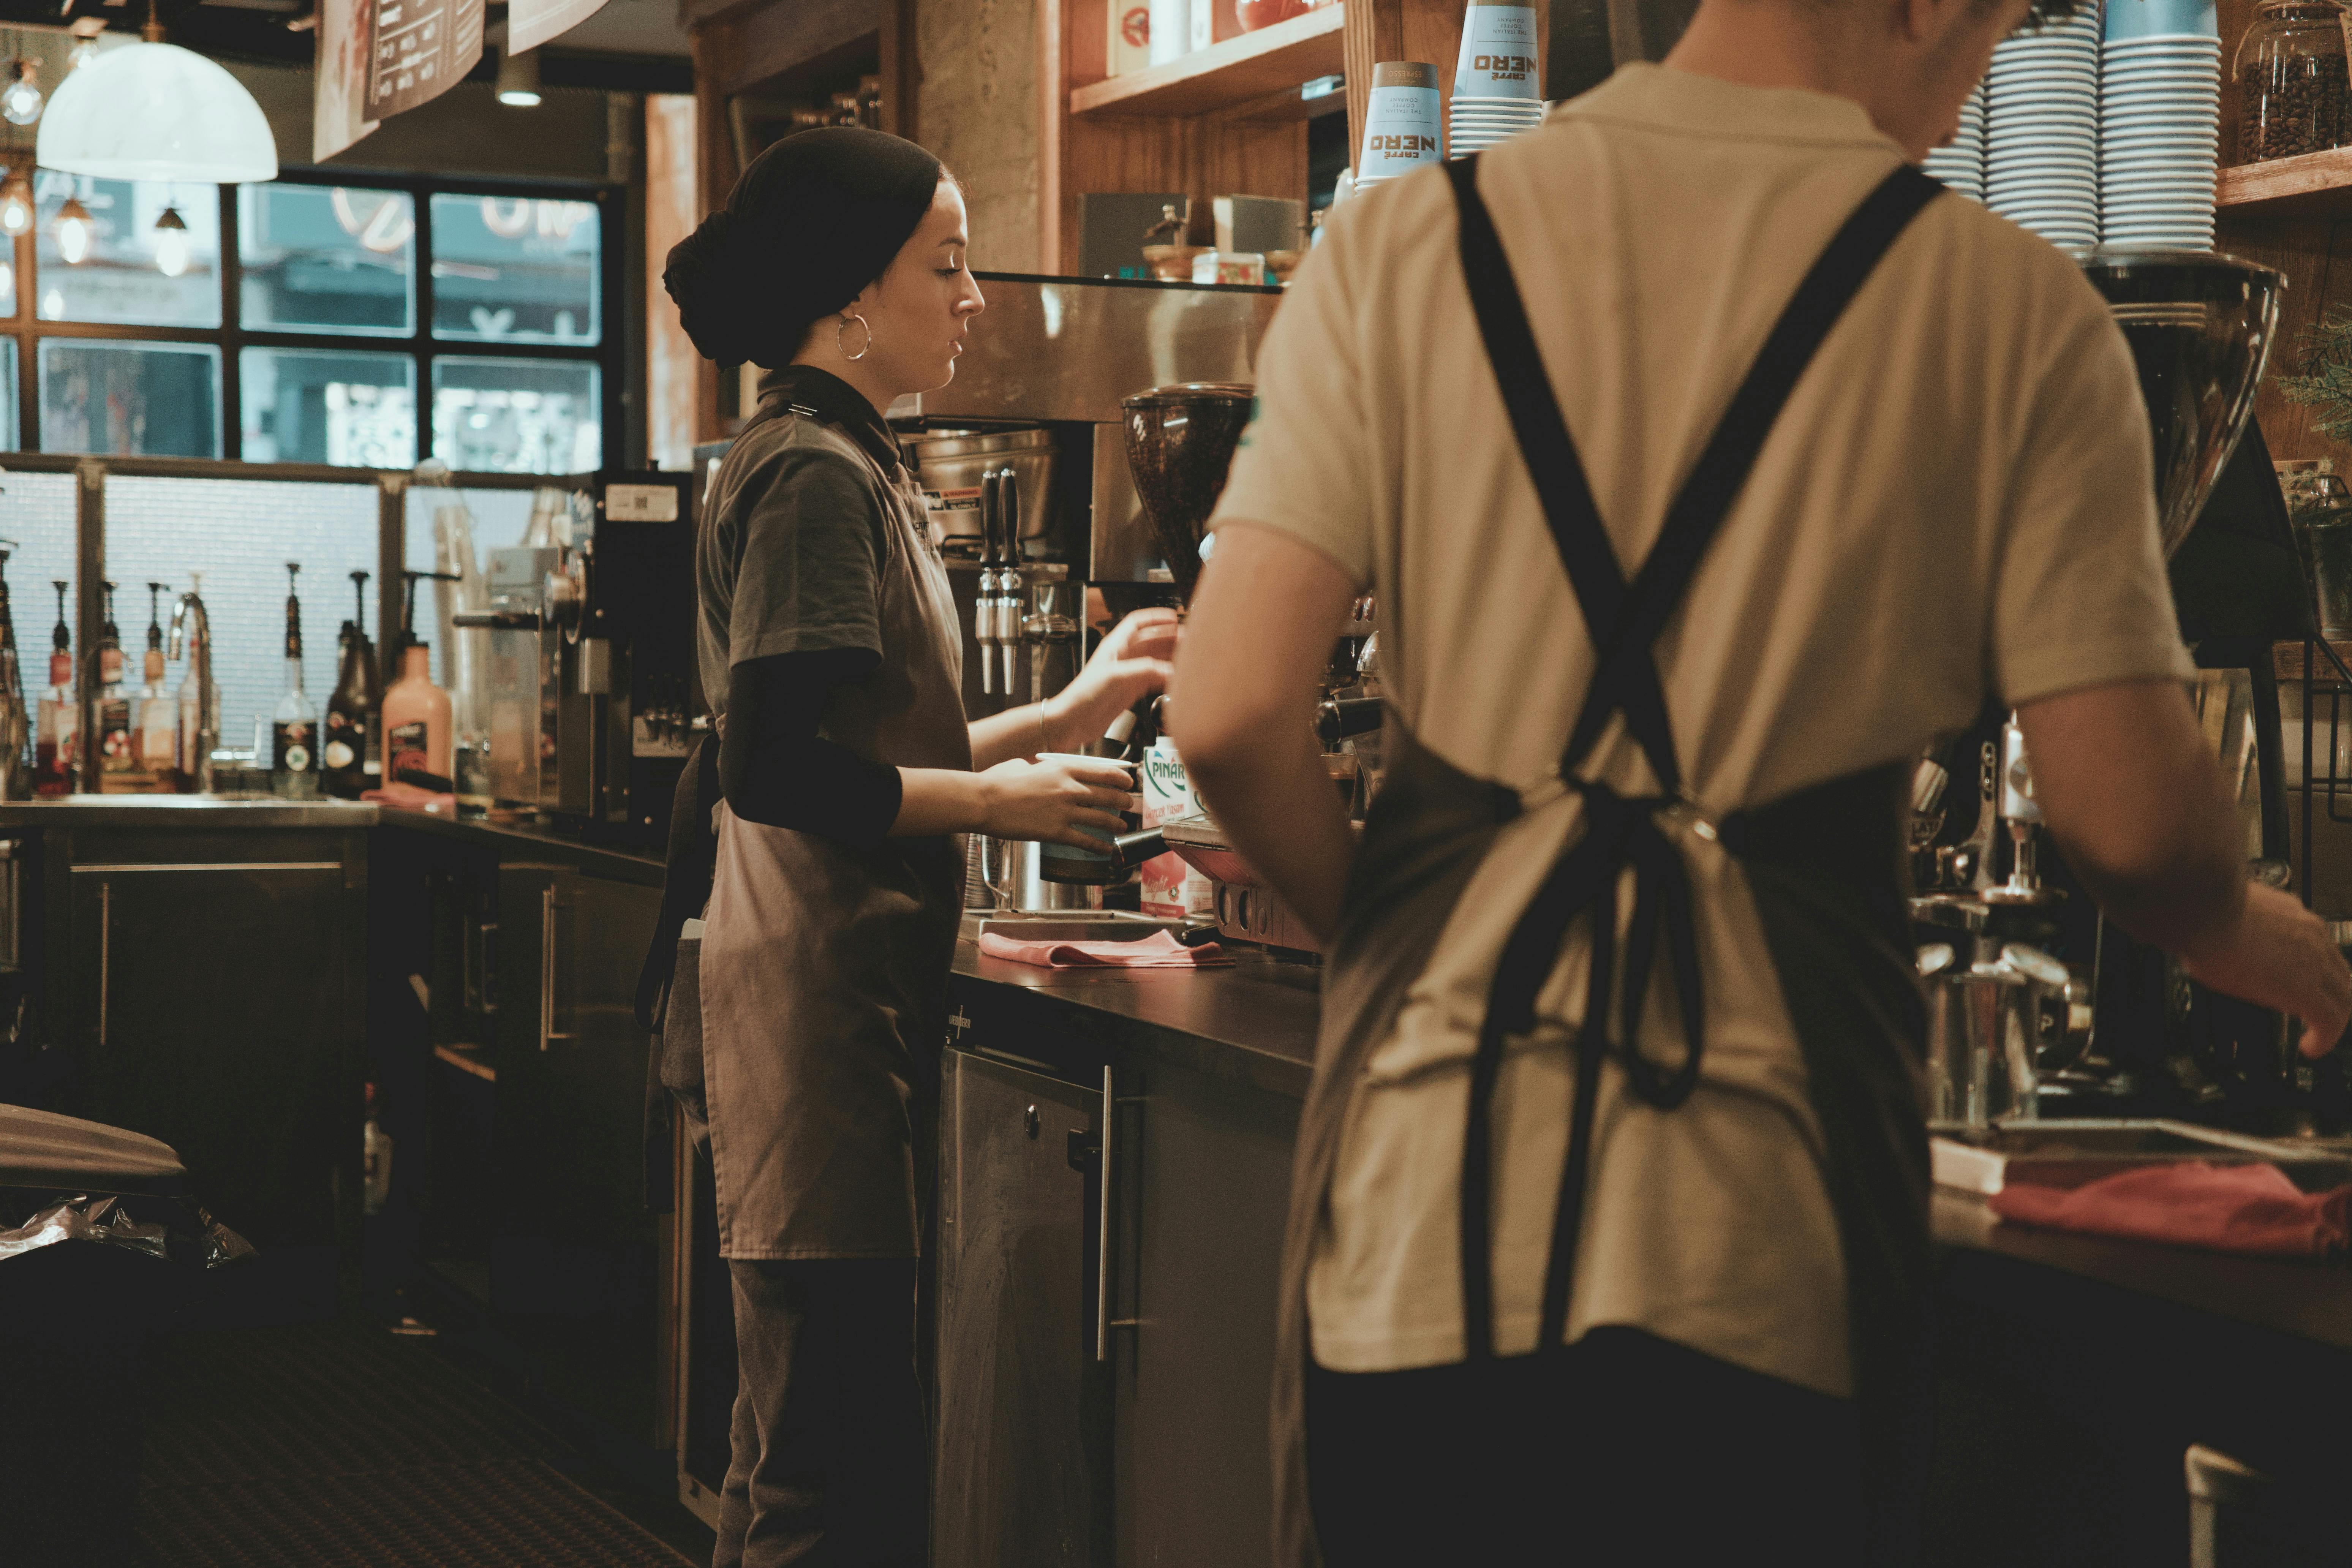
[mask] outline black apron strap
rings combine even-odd
[[[1633,869],[1635,904],[1622,980],[1620,1049],[1633,1093],[1661,1110],[1681,1105],[1696,1086],[1706,1037],[1692,893],[1679,847],[1659,828],[1654,813],[1676,803],[1683,788],[1653,647],[1732,507],[1787,399],[1843,310],[1908,222],[1942,186],[1907,165],[1896,168],[1848,218],[1797,289],[1674,503],[1658,542],[1628,585],[1551,387],[1499,237],[1476,188],[1476,157],[1447,165],[1455,197],[1462,267],[1480,330],[1525,461],[1598,654],[1593,679],[1562,758],[1560,778],[1584,797],[1587,829],[1559,858],[1507,942],[1495,975],[1472,1067],[1459,1215],[1466,1359],[1492,1359],[1492,1105],[1507,1037],[1534,1028],[1537,1000],[1574,921],[1590,914],[1591,952],[1584,1017],[1577,1037],[1578,1083],[1546,1277],[1538,1352],[1565,1339],[1600,1076],[1618,977],[1614,951],[1619,879]],[[1639,1021],[1660,941],[1670,949],[1686,1052],[1679,1067],[1664,1072],[1638,1050]],[[1609,719],[1622,711],[1664,794],[1630,800],[1579,773]]]

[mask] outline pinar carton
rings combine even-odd
[[[1202,873],[1171,851],[1146,862],[1141,870],[1140,905],[1144,913],[1171,917],[1213,917],[1214,913],[1213,883]],[[1141,821],[1148,827],[1192,815],[1197,809],[1187,773],[1172,742],[1163,735],[1146,752],[1141,767]]]

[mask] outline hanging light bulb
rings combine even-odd
[[[11,174],[0,186],[0,234],[12,238],[27,231],[33,223],[34,214],[33,197],[29,182],[21,170]]]
[[[173,206],[167,206],[154,226],[156,239],[155,259],[158,269],[167,278],[177,278],[186,271],[190,262],[190,238],[186,225]]]
[[[54,231],[60,257],[68,265],[79,265],[88,258],[94,237],[94,223],[89,211],[77,197],[69,196],[58,212],[54,225]]]
[[[32,125],[41,117],[45,99],[37,82],[37,68],[31,61],[19,58],[13,65],[16,79],[0,91],[0,114],[10,123],[20,126]]]
[[[537,107],[541,101],[540,61],[534,49],[517,54],[501,50],[497,69],[496,94],[500,104],[515,107]]]

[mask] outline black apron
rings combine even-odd
[[[1907,951],[1903,858],[1906,769],[1899,764],[1853,773],[1710,823],[1684,793],[1653,647],[1734,503],[1790,395],[1843,310],[1911,219],[1943,186],[1905,164],[1858,206],[1799,286],[1672,506],[1658,542],[1629,584],[1618,565],[1547,375],[1470,159],[1451,163],[1465,282],[1517,441],[1599,658],[1558,773],[1583,800],[1585,830],[1565,847],[1504,945],[1473,1060],[1461,1192],[1461,1275],[1467,1360],[1493,1360],[1490,1114],[1506,1040],[1537,1026],[1536,1004],[1573,922],[1589,915],[1591,955],[1564,1164],[1535,1354],[1554,1353],[1565,1340],[1603,1055],[1616,1056],[1633,1096],[1662,1111],[1678,1108],[1697,1087],[1706,1038],[1691,884],[1668,826],[1716,843],[1738,858],[1758,907],[1826,1146],[1825,1182],[1842,1243],[1874,1564],[1914,1560],[1925,1418],[1924,1303],[1928,1265],[1928,1160],[1919,1078],[1926,1016]],[[1349,1098],[1498,828],[1522,809],[1516,791],[1465,774],[1391,724],[1391,766],[1368,819],[1327,972],[1318,1071],[1302,1120],[1285,1259],[1275,1410],[1278,1559],[1295,1564],[1317,1560],[1305,1487],[1306,1281]],[[1686,1044],[1682,1060],[1665,1068],[1633,1047],[1659,947],[1667,950]],[[1580,773],[1611,720],[1622,713],[1660,787],[1655,796],[1627,797]],[[1630,868],[1635,891],[1618,997],[1618,889]]]

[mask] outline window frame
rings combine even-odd
[[[276,184],[402,192],[411,198],[415,215],[412,331],[406,335],[248,329],[242,323],[241,230],[237,185],[218,186],[220,249],[217,265],[223,325],[217,328],[42,321],[37,314],[39,285],[37,225],[14,238],[17,311],[0,320],[0,334],[17,340],[17,452],[40,452],[39,345],[46,338],[198,343],[216,346],[222,358],[218,413],[222,461],[244,462],[241,355],[247,347],[405,354],[414,365],[419,461],[432,457],[432,365],[434,359],[529,359],[586,362],[598,366],[604,468],[621,466],[626,405],[623,345],[628,246],[618,226],[628,211],[625,186],[578,181],[440,177],[291,167],[281,169]],[[593,345],[436,339],[433,335],[433,260],[431,198],[436,195],[572,200],[595,205],[599,223],[599,342]]]

